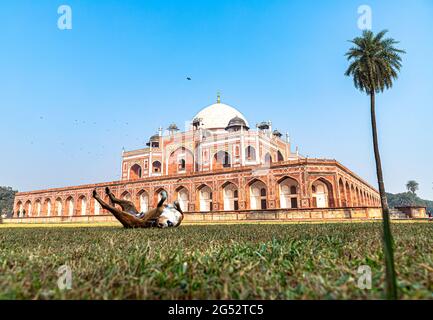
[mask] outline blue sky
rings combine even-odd
[[[272,120],[275,127],[284,132],[288,131],[303,155],[336,159],[376,186],[370,126],[368,97],[353,88],[352,81],[343,75],[347,64],[344,54],[349,47],[347,40],[360,34],[357,24],[359,5],[369,4],[373,11],[373,32],[386,28],[407,52],[401,74],[393,89],[379,96],[377,100],[379,131],[386,189],[391,192],[402,192],[408,179],[416,179],[420,184],[419,195],[433,200],[433,126],[433,2],[429,0],[405,1],[264,1],[209,0],[205,1],[27,1],[16,0],[0,2],[0,91],[1,129],[0,185],[9,185],[21,191],[107,181],[119,178],[121,149],[141,148],[160,125],[166,127],[172,122],[182,125],[203,107],[214,102],[217,90],[222,92],[222,101],[241,110],[252,124],[264,120]],[[63,3],[72,7],[73,30],[57,29],[57,8]]]

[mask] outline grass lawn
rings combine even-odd
[[[384,297],[384,273],[381,243],[381,223],[273,224],[188,225],[166,230],[148,229],[126,230],[114,224],[91,226],[70,225],[66,228],[58,224],[49,227],[33,226],[0,225],[0,299],[9,299],[192,299],[380,299]],[[395,257],[399,290],[402,298],[413,299],[424,298],[433,299],[433,223],[392,223],[396,246]],[[372,270],[372,289],[360,289],[356,286],[358,277],[357,270],[360,265],[369,265]],[[61,265],[68,265],[72,271],[72,289],[59,291],[57,270]]]

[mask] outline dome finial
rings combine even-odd
[[[217,95],[217,103],[220,103],[221,101],[220,93],[218,90]]]

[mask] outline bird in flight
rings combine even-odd
[[[189,77],[185,78],[190,81],[192,79]]]

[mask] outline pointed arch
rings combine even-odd
[[[44,216],[51,216],[52,214],[52,202],[50,198],[46,198],[43,203],[43,207],[42,211]]]
[[[299,185],[297,180],[293,178],[286,176],[279,180],[277,185],[279,197],[279,202],[280,208],[298,208],[299,204]]]
[[[256,149],[252,146],[250,145],[245,148],[245,160],[250,161],[256,161]]]
[[[334,207],[334,202],[333,189],[332,185],[329,181],[324,178],[317,178],[311,185],[311,199],[312,207],[323,208]]]
[[[134,180],[138,179],[142,177],[142,167],[138,164],[133,164],[135,165],[131,166],[129,174],[129,178],[130,180]]]
[[[35,216],[41,216],[42,210],[42,206],[40,198],[39,200],[38,198],[35,202]]]
[[[58,216],[62,216],[63,214],[63,205],[62,200],[59,196],[57,199],[56,197],[55,204],[55,214]]]
[[[352,194],[350,186],[348,182],[346,181],[345,185],[346,199],[347,207],[351,207],[353,202],[352,201]]]
[[[26,204],[25,202],[24,211],[25,209],[24,213],[24,217],[25,216],[31,217],[32,215],[32,211],[33,207],[32,206],[32,202],[29,200],[27,200]]]
[[[77,205],[78,213],[83,216],[86,215],[87,215],[87,199],[85,195],[80,195],[82,196],[79,196]]]
[[[267,196],[268,192],[267,190],[267,186],[262,180],[258,179],[254,179],[247,184],[248,188],[249,199],[250,209],[254,210],[267,209]]]
[[[212,211],[213,203],[213,194],[212,190],[208,185],[204,184],[201,184],[197,189],[198,207],[200,212],[203,212]]]
[[[219,151],[213,155],[213,168],[214,170],[218,170],[223,168],[227,168],[231,167],[231,158],[230,154],[226,151]]]
[[[168,161],[168,174],[185,173],[190,173],[194,171],[194,156],[192,151],[187,148],[183,147],[179,147],[170,154]]]
[[[74,200],[72,196],[69,196],[66,200],[66,205],[67,215],[69,216],[73,216],[74,214]]]
[[[24,206],[21,200],[16,203],[15,211],[17,215],[17,217],[22,217],[24,213]]]
[[[100,215],[102,210],[103,210],[99,202],[95,199],[93,199],[93,215]]]
[[[143,189],[142,189],[137,193],[136,202],[138,204],[137,208],[138,208],[140,212],[145,212],[149,210],[149,195],[147,191]]]
[[[234,184],[230,182],[225,182],[222,187],[223,201],[223,206],[225,211],[238,210],[239,208],[239,192],[238,187]]]
[[[268,151],[264,156],[264,164],[267,165],[271,165],[273,161],[272,162],[272,157],[270,153]]]
[[[129,191],[125,190],[126,191],[123,191],[120,197],[122,200],[126,200],[131,201],[132,197],[131,199],[131,195]]]
[[[353,184],[352,183],[350,187],[351,193],[351,197],[352,207],[356,207],[357,206],[356,197],[356,192],[355,188]]]
[[[347,197],[346,192],[346,191],[342,178],[339,178],[339,182],[338,184],[339,188],[340,200],[340,206],[343,207],[347,207],[348,205]]]
[[[188,211],[189,209],[189,193],[188,189],[182,186],[181,186],[176,189],[176,197],[183,212],[184,211]]]
[[[360,197],[359,190],[357,186],[355,186],[355,192],[356,200],[355,198],[356,204],[356,206],[360,206]]]
[[[153,161],[152,166],[152,172],[155,173],[161,173],[161,162],[157,160],[155,161]]]
[[[278,150],[277,155],[277,161],[280,162],[284,161],[284,157],[280,150]]]

